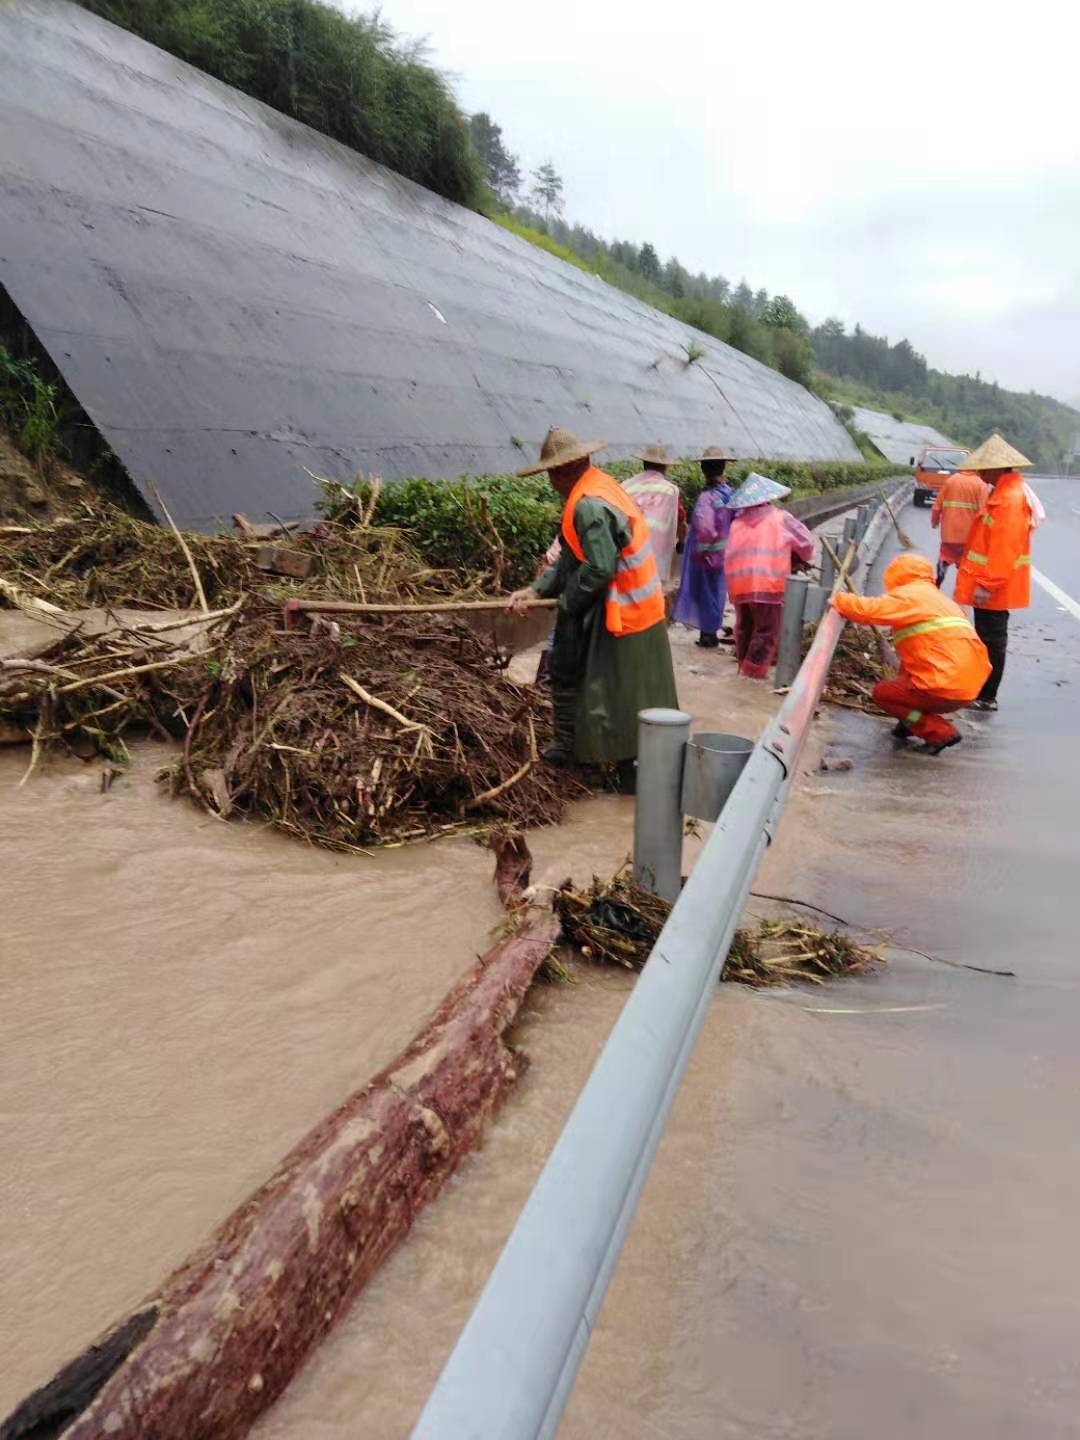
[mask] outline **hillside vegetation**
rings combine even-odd
[[[531,242],[764,363],[835,402],[862,404],[935,425],[960,442],[973,444],[998,428],[1043,468],[1058,469],[1080,425],[1080,412],[1049,397],[1008,391],[979,377],[934,371],[906,338],[894,343],[832,318],[812,329],[792,298],[715,275],[690,272],[673,256],[663,261],[652,244],[600,238],[585,226],[564,221],[561,179],[550,159],[537,168],[527,189],[518,162],[491,116],[481,113],[464,120],[446,79],[424,60],[423,47],[400,42],[378,13],[352,17],[322,0],[78,0],[83,6],[455,202],[478,209]]]
[[[423,59],[423,46],[402,44],[379,15],[351,16],[320,0],[76,0],[87,9],[131,31],[224,82],[335,139],[453,201],[476,208],[483,196],[482,172],[465,122],[446,79]]]

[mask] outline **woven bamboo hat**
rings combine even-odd
[[[637,458],[647,465],[654,465],[671,466],[677,463],[676,458],[668,453],[667,449],[664,445],[657,443],[639,452]]]
[[[552,427],[544,439],[537,464],[518,470],[517,475],[524,478],[561,467],[590,456],[596,451],[606,448],[607,441],[580,441],[571,431],[558,427]]]
[[[728,509],[735,510],[751,507],[783,498],[791,493],[790,488],[756,472],[751,472],[727,502]]]
[[[995,433],[969,454],[963,464],[963,469],[976,471],[999,470],[1011,470],[1031,467],[1033,463],[1005,441],[1001,434]]]
[[[728,448],[720,446],[710,446],[696,459],[699,464],[706,461],[731,462],[738,458],[731,454]]]

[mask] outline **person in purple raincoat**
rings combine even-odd
[[[699,459],[706,485],[694,506],[687,539],[679,588],[672,614],[675,621],[701,631],[696,644],[703,648],[718,647],[726,599],[724,564],[724,550],[732,516],[726,505],[734,489],[724,481],[725,468],[732,458],[722,447],[709,447]]]

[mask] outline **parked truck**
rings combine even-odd
[[[928,446],[923,448],[917,457],[912,456],[910,462],[915,469],[915,487],[913,499],[916,505],[925,506],[932,503],[938,491],[948,476],[963,468],[969,451],[956,447]]]

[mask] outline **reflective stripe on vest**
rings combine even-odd
[[[717,553],[725,550],[727,544],[726,540],[719,540],[719,541],[702,544],[697,545],[697,553]]]
[[[631,538],[621,551],[606,595],[605,608],[605,627],[614,635],[634,633],[647,629],[665,619],[665,605],[661,582],[652,547],[648,521],[630,494],[609,475],[595,467],[590,467],[574,487],[564,506],[562,525],[562,536],[576,558],[583,563],[585,556],[573,522],[577,502],[587,498],[599,499],[625,518],[630,526]]]
[[[960,508],[976,511],[980,508],[975,502],[953,501],[942,501],[943,508]]]
[[[912,709],[904,718],[904,723],[910,725],[914,725],[923,719],[924,712],[918,709]]]
[[[946,616],[932,619],[904,627],[894,632],[892,638],[895,645],[914,636],[941,629],[962,627],[970,631],[972,635],[976,633],[968,621],[963,616]]]
[[[967,554],[967,559],[973,564],[980,565],[984,565],[988,564],[988,556],[970,550]],[[1014,562],[1014,569],[1019,567],[1032,565],[1030,553],[1018,557]]]
[[[624,487],[626,492],[634,496],[642,494],[654,494],[671,498],[675,483],[665,481],[638,483],[631,481]]]

